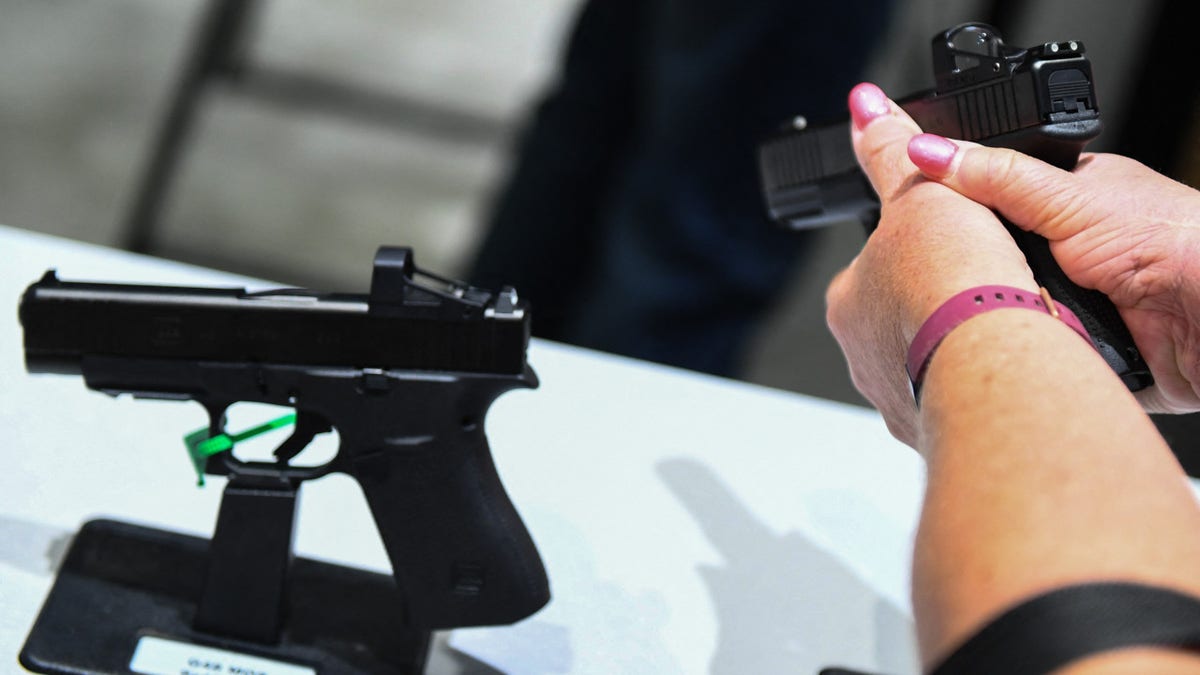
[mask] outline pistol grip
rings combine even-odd
[[[1103,358],[1131,391],[1138,391],[1152,385],[1154,380],[1119,313],[1108,297],[1099,291],[1080,287],[1069,279],[1053,258],[1047,239],[1021,229],[1002,218],[1001,219],[1025,256],[1037,282],[1046,289],[1053,298],[1070,308],[1079,318],[1090,335],[1095,346]]]
[[[392,439],[365,452],[353,453],[351,472],[362,488],[391,561],[396,581],[407,601],[410,620],[418,628],[433,629],[513,623],[530,615],[549,602],[547,575],[535,545],[502,486],[480,422],[447,438]]]

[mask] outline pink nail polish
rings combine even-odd
[[[907,150],[910,160],[924,173],[937,177],[944,177],[949,173],[951,165],[959,147],[950,140],[940,136],[926,133],[915,136],[910,140]]]
[[[891,110],[887,96],[878,86],[870,83],[861,83],[853,88],[849,95],[849,107],[855,127],[861,130],[871,121],[881,116],[888,114]]]

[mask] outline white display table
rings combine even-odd
[[[924,474],[918,455],[892,439],[874,411],[534,340],[528,357],[543,383],[539,390],[507,393],[495,403],[486,424],[498,471],[546,560],[554,598],[544,610],[514,627],[461,630],[439,640],[429,672],[494,672],[482,664],[510,673],[814,673],[823,666],[838,665],[900,675],[917,671],[907,590],[910,551]],[[198,489],[180,437],[207,422],[195,404],[112,398],[87,390],[80,377],[25,374],[16,309],[21,291],[50,267],[66,280],[243,286],[247,281],[216,272],[0,227],[0,424],[4,445],[0,487],[0,665],[0,672],[17,672],[16,655],[51,583],[68,538],[83,521],[102,516],[209,536],[224,481]],[[306,484],[302,492],[296,547],[298,554],[388,572],[389,566],[361,494],[348,477],[336,475]]]

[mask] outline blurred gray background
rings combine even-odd
[[[275,96],[247,95],[235,85],[214,87],[198,109],[195,128],[155,227],[155,254],[287,283],[331,290],[365,290],[375,247],[385,243],[414,246],[420,266],[451,276],[460,275],[475,246],[490,196],[505,172],[514,131],[554,74],[558,52],[579,0],[274,0],[265,3],[247,42],[246,60],[276,74],[302,73],[345,88],[375,93],[387,114],[347,115]],[[199,0],[0,0],[0,223],[107,245],[120,245],[139,175],[208,3]],[[745,370],[749,381],[855,402],[842,360],[824,326],[821,294],[829,277],[849,260],[863,241],[858,227],[828,230],[815,262],[799,271],[775,314],[765,324]],[[1091,49],[1107,126],[1119,125],[1127,109],[1157,1],[1058,0],[1012,4],[1010,44],[1082,38]],[[875,80],[897,95],[930,85],[927,40],[935,31],[975,17],[983,0],[907,0],[897,15],[890,38],[882,45],[847,45],[876,51]],[[287,88],[285,77],[275,80],[276,92]]]

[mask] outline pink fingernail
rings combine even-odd
[[[959,146],[944,137],[933,134],[924,133],[913,137],[909,142],[907,150],[909,158],[922,172],[937,177],[944,177],[950,172],[950,168]]]
[[[864,82],[854,87],[850,92],[848,102],[852,118],[856,128],[864,129],[869,122],[881,116],[888,114],[891,110],[887,96],[879,87],[873,84]]]

